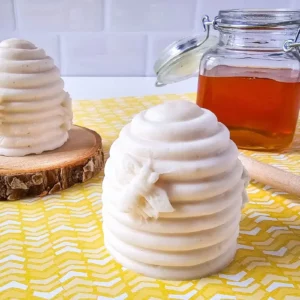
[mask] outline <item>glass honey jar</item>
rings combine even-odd
[[[298,39],[300,32],[300,10],[251,10],[247,9],[243,10],[222,10],[212,22],[207,16],[203,18],[203,23],[208,35],[203,39],[198,38],[182,40],[168,47],[164,52],[164,64],[160,59],[155,66],[158,79],[158,86],[168,83],[175,82],[194,75],[200,60],[197,100],[197,104],[214,112],[220,121],[229,128],[232,140],[241,148],[245,149],[278,151],[288,147],[292,142],[297,123],[300,104],[300,56]],[[208,30],[211,26],[220,33],[216,43],[207,49],[207,41],[210,35]]]

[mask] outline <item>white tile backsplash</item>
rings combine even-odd
[[[0,0],[0,30],[3,31],[11,31],[15,29],[15,22],[14,11],[13,0]]]
[[[298,0],[290,0],[289,6],[292,8],[296,9],[300,9],[300,1]]]
[[[16,0],[16,8],[19,28],[23,30],[38,31],[98,31],[103,29],[103,0]]]
[[[0,0],[0,39],[12,37],[21,37],[29,40],[44,48],[48,54],[52,56],[64,75],[68,76],[139,76],[154,75],[153,66],[157,57],[164,47],[173,41],[192,34],[203,32],[201,19],[204,14],[208,14],[212,19],[220,9],[241,8],[300,8],[300,0],[176,0]]]
[[[193,30],[194,28],[195,13],[196,7],[196,0],[148,0],[144,1],[138,0],[108,0],[107,2],[108,8],[108,29],[115,31],[172,31]]]
[[[145,34],[126,33],[122,34],[118,33],[105,33],[101,34],[90,33],[86,34],[65,34],[61,36],[61,44],[62,74],[67,75],[76,76],[80,75],[87,76],[144,76],[145,72],[146,53],[145,52],[147,39]]]

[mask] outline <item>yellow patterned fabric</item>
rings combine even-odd
[[[84,184],[76,186],[59,194],[42,198],[0,203],[0,299],[116,299],[157,300],[166,299],[247,299],[290,300],[300,299],[300,199],[259,183],[249,184],[248,191],[251,201],[244,207],[240,230],[239,248],[234,262],[220,274],[199,280],[182,282],[162,281],[144,277],[123,268],[108,255],[103,244],[101,205],[101,186],[103,174]],[[129,97],[99,101],[79,101],[74,103],[75,123],[95,130],[103,136],[106,157],[111,144],[116,138],[121,128],[132,119],[133,115],[153,105],[175,98],[194,100],[195,94],[180,95],[152,96],[140,98]],[[276,154],[245,152],[257,159],[300,174],[300,127],[292,149],[284,153]]]

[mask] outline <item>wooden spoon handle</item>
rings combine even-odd
[[[259,162],[254,159],[241,154],[239,157],[249,174],[251,178],[256,180],[262,183],[273,187],[278,189],[295,195],[300,196],[300,176],[294,174],[280,169],[264,163]]]

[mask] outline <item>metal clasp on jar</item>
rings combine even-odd
[[[292,39],[285,41],[284,46],[283,44],[283,49],[285,52],[289,52],[296,48],[299,48],[300,46],[300,40],[299,42],[300,34],[300,28],[299,28],[295,39],[293,41]]]
[[[202,22],[204,30],[207,33],[203,43],[209,38],[210,30],[210,26],[212,26],[217,31],[219,27],[238,28],[242,28],[246,29],[249,28],[249,29],[261,27],[261,28],[268,27],[273,27],[286,25],[290,25],[292,21],[287,21],[275,23],[267,23],[262,25],[256,26],[258,25],[249,25],[245,24],[241,25],[242,24],[235,25],[231,24],[231,25],[227,24],[224,26],[217,21],[219,21],[218,17],[215,17],[213,21],[211,20],[210,19],[208,15],[206,15],[202,18]],[[300,28],[299,28],[297,33],[295,39],[290,39],[285,41],[283,45],[283,48],[284,52],[289,52],[297,48],[300,48]]]

